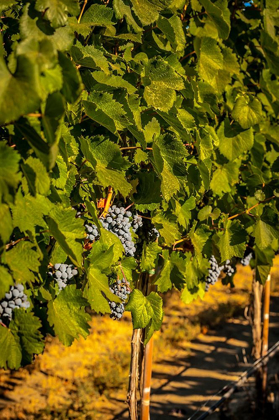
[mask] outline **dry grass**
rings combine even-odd
[[[4,408],[1,412],[0,419],[46,419],[97,419],[108,420],[112,418],[112,413],[123,407],[128,377],[130,349],[130,340],[133,328],[128,314],[121,322],[112,321],[107,317],[95,316],[91,321],[92,331],[87,340],[81,339],[68,348],[63,347],[56,339],[49,339],[44,354],[37,358],[34,366],[29,370],[23,369],[11,376],[6,372],[0,371],[0,383],[5,387],[5,392],[0,403]],[[206,333],[207,329],[238,312],[243,310],[249,301],[252,277],[250,268],[239,267],[235,280],[235,288],[223,287],[220,281],[207,293],[203,301],[199,300],[187,306],[180,301],[178,293],[169,293],[164,300],[165,304],[165,319],[161,330],[154,335],[154,364],[158,371],[159,363],[163,372],[164,366],[161,361],[173,358],[181,348],[187,349],[187,344],[201,332]]]

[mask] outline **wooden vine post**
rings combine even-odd
[[[145,329],[135,329],[133,332],[131,344],[131,357],[129,381],[127,399],[128,407],[129,405],[130,420],[149,420],[150,416],[149,409],[150,411],[150,396],[151,386],[152,368],[153,336],[149,341],[145,347],[144,345],[145,333]],[[152,285],[153,275],[155,275],[155,270],[153,270],[148,273],[141,273],[139,282],[141,289],[146,297],[151,291],[155,289],[155,285]]]
[[[262,357],[266,355],[268,350],[269,325],[270,300],[270,291],[271,279],[271,275],[269,274],[264,287],[264,303],[263,318],[262,341]],[[262,396],[264,400],[266,399],[267,381],[267,363],[264,363],[262,370]]]
[[[142,378],[141,393],[141,420],[150,420],[150,399],[151,389],[152,367],[153,343],[153,335],[145,347],[144,357],[143,372]],[[155,274],[155,270],[149,272],[150,276],[148,286],[148,294],[156,288],[152,283],[153,277]]]

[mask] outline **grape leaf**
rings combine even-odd
[[[18,369],[20,366],[22,358],[22,355],[20,341],[18,336],[13,334],[11,330],[0,325],[0,346],[1,350],[0,355],[0,367],[5,369],[9,368],[10,369]]]
[[[255,98],[250,98],[246,96],[242,96],[237,99],[232,112],[232,117],[240,124],[243,129],[247,129],[253,126],[261,121],[262,117],[262,108],[261,104],[259,100]]]
[[[228,222],[224,231],[220,238],[218,245],[221,254],[221,258],[222,262],[230,259],[236,257],[242,258],[244,254],[246,247],[246,242],[247,234],[241,225],[239,221],[235,220],[236,221],[228,221]]]
[[[10,288],[13,284],[13,279],[6,267],[5,267],[2,265],[0,265],[0,275],[1,279],[0,286],[0,299],[2,299],[5,295],[5,293],[9,291]]]
[[[162,248],[155,242],[148,244],[144,243],[141,263],[140,265],[142,272],[146,271],[150,271],[154,269],[156,267],[159,254],[162,250]]]
[[[12,233],[13,229],[12,219],[9,207],[5,204],[0,204],[0,236],[3,242],[8,242],[9,239]]]
[[[0,125],[16,120],[22,115],[34,112],[39,108],[41,96],[40,95],[40,88],[38,66],[33,63],[27,55],[19,55],[17,59],[17,66],[14,74],[10,73],[1,55],[1,50],[0,52],[0,89],[1,93],[0,104]]]
[[[9,326],[9,327],[15,336],[15,334],[19,337],[22,348],[23,357],[25,363],[31,363],[33,358],[33,354],[39,354],[43,352],[44,346],[43,337],[39,330],[42,326],[40,320],[31,313],[27,313],[22,309],[14,309],[14,316]]]
[[[46,218],[51,234],[57,241],[60,245],[64,251],[71,259],[76,266],[81,266],[82,262],[82,246],[81,242],[85,235],[83,221],[75,217],[75,211],[71,209],[65,209],[61,207],[55,206]]]
[[[9,147],[2,141],[0,144],[0,199],[8,202],[11,201],[10,189],[15,189],[20,181],[21,176],[18,172],[19,168],[18,161],[19,163],[20,155],[16,151]]]
[[[239,129],[239,127],[235,127],[230,124],[228,119],[226,119],[225,122],[222,122],[217,132],[220,141],[219,148],[221,152],[227,159],[232,160],[237,158],[244,152],[252,148],[254,142],[254,138],[252,129],[246,130],[244,131]]]
[[[99,313],[110,313],[110,307],[106,298],[106,297],[112,301],[120,302],[120,298],[116,297],[109,289],[108,280],[107,276],[103,273],[102,273],[100,269],[95,267],[93,261],[93,265],[89,267],[87,274],[87,282],[84,289],[84,296],[89,303],[92,309]]]
[[[75,285],[69,285],[64,289],[63,289],[55,299],[48,302],[48,319],[51,326],[53,326],[55,333],[63,344],[67,346],[71,345],[73,341],[81,336],[85,338],[89,333],[89,327],[88,323],[91,317],[84,311],[84,307],[86,306],[87,302],[82,296],[81,290],[77,290]]]
[[[68,12],[76,16],[79,12],[79,6],[77,0],[36,0],[36,10],[40,11],[45,13],[45,17],[49,20],[54,28],[61,27],[59,26],[64,26],[67,22]]]
[[[22,241],[17,244],[10,250],[6,254],[6,262],[10,269],[12,273],[14,279],[19,283],[34,282],[35,278],[34,272],[37,272],[40,265],[39,258],[39,254],[33,249],[35,245],[30,242]]]
[[[144,296],[142,292],[138,289],[134,289],[130,296],[129,300],[126,306],[126,310],[132,312],[133,326],[134,329],[140,328],[144,328],[152,321],[155,330],[158,330],[160,327],[162,322],[163,312],[162,304],[163,304],[161,297],[155,292],[151,292],[148,296]]]

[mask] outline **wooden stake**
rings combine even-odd
[[[138,395],[139,371],[140,359],[142,338],[142,334],[143,330],[141,329],[134,329],[131,342],[131,359],[130,370],[129,383],[128,390],[127,401],[129,408],[130,416],[130,420],[138,420],[138,415],[137,404],[138,398],[137,393]]]
[[[141,420],[149,420],[150,418],[150,398],[151,386],[152,368],[152,364],[153,342],[153,337],[151,337],[145,348],[144,362],[143,385],[142,389],[141,412]]]
[[[270,300],[270,293],[271,275],[269,274],[264,287],[264,304],[263,319],[262,342],[262,357],[266,355],[268,350],[269,325]],[[264,363],[262,371],[262,392],[264,400],[266,398],[267,380],[267,365],[268,364]]]
[[[143,370],[142,384],[141,389],[141,420],[150,420],[150,398],[151,390],[152,368],[153,341],[153,335],[145,347],[144,357]],[[151,283],[154,278],[155,274],[155,268],[149,272],[148,286],[147,289],[147,295],[149,295],[151,291],[154,291],[157,287]]]

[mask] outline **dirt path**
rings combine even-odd
[[[242,317],[234,317],[213,331],[200,336],[189,344],[192,356],[187,351],[181,352],[179,357],[170,361],[162,361],[161,367],[153,372],[151,406],[151,420],[172,420],[176,418],[183,418],[187,419],[199,409],[206,410],[203,406],[209,399],[208,407],[220,398],[214,395],[231,381],[237,380],[243,371],[247,370],[251,365],[253,361],[250,356],[251,346],[251,328],[247,320]],[[272,302],[270,324],[270,346],[279,339],[279,297],[272,297]],[[123,413],[115,417],[115,419],[128,419],[127,413]]]
[[[190,358],[178,360],[179,365],[185,364],[180,373],[166,378],[167,382],[156,388],[156,383],[160,377],[160,373],[155,371],[153,385],[153,394],[151,400],[151,420],[163,419],[168,420],[174,419],[174,410],[179,409],[182,413],[181,418],[187,418],[191,416],[200,408],[212,397],[209,406],[213,404],[219,397],[213,397],[220,389],[231,381],[237,380],[241,373],[246,370],[251,366],[252,360],[250,356],[251,338],[251,329],[247,321],[239,318],[233,318],[218,328],[218,330],[212,331],[206,335],[202,335],[196,340],[189,344],[193,354]],[[270,346],[279,339],[279,297],[272,297],[270,324]],[[205,406],[202,410],[206,410]]]

